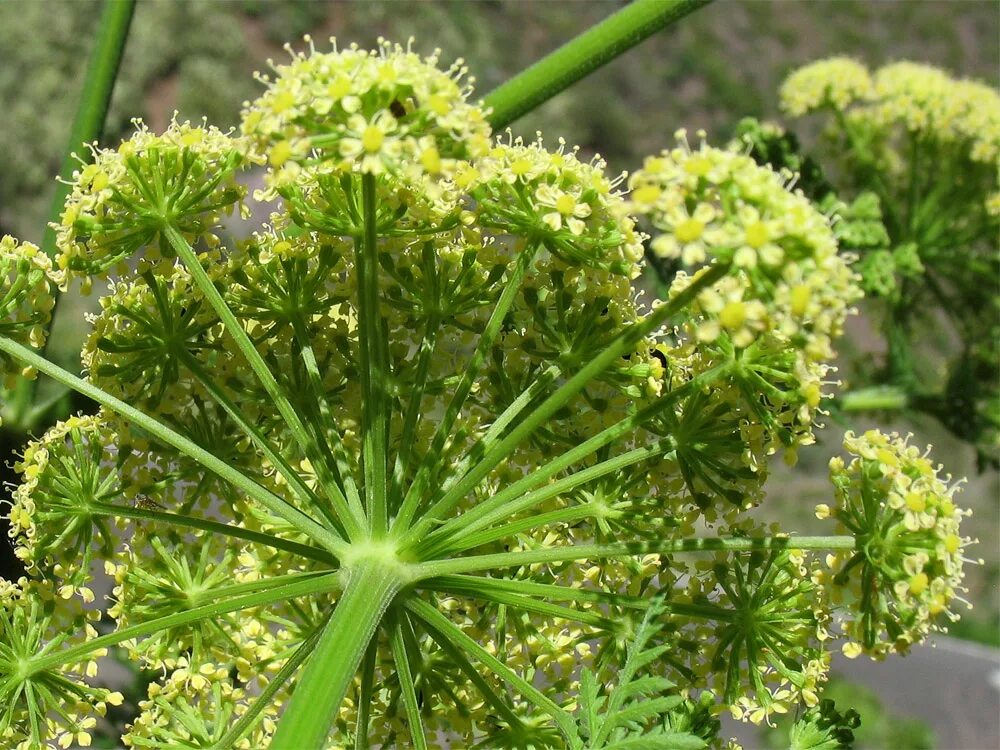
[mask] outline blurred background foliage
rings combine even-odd
[[[742,117],[777,118],[778,85],[793,68],[830,55],[853,55],[873,68],[901,58],[928,63],[996,86],[1000,72],[1000,7],[995,0],[796,0],[719,0],[632,51],[514,124],[513,133],[531,137],[539,129],[551,145],[561,136],[587,153],[601,152],[614,172],[638,167],[643,156],[671,145],[676,128],[705,129],[714,144],[727,142]],[[155,130],[163,129],[176,109],[181,118],[205,118],[219,126],[235,125],[241,104],[260,88],[249,74],[286,55],[281,45],[310,33],[324,47],[329,36],[368,47],[380,36],[402,41],[413,35],[419,52],[441,47],[445,62],[462,56],[476,76],[481,95],[622,5],[618,0],[464,0],[356,2],[329,0],[139,0],[103,141],[113,144],[129,131],[131,118],[142,117]],[[0,0],[0,232],[38,242],[73,116],[98,13],[98,0]],[[1000,485],[996,471],[977,472],[975,452],[930,418],[852,414],[850,427],[861,430],[876,425],[916,433],[917,443],[935,443],[935,455],[955,476],[971,476],[962,498],[976,513],[971,522],[986,564],[972,571],[969,583],[977,607],[952,632],[997,646],[1000,635],[997,593],[1000,578]],[[803,452],[795,470],[778,465],[766,516],[783,518],[783,525],[809,533],[816,503],[830,499],[825,464],[839,443],[844,424],[832,426],[819,449]],[[866,363],[880,353],[875,324],[863,317],[852,324],[841,374],[848,384],[862,386]],[[73,368],[85,304],[71,295],[62,303],[51,354]],[[870,738],[872,747],[930,747],[931,740],[920,727],[890,722],[872,731],[905,732],[907,739]],[[795,128],[806,144],[816,135]]]
[[[636,167],[643,156],[669,144],[675,127],[705,128],[715,140],[726,139],[741,116],[776,116],[777,86],[792,68],[831,54],[850,54],[874,66],[895,59],[915,59],[996,84],[999,28],[996,2],[828,0],[758,1],[721,0],[652,39],[515,124],[514,131],[531,136],[536,129],[605,156],[614,171]],[[155,129],[163,127],[176,108],[184,119],[205,117],[219,126],[235,124],[241,103],[259,88],[248,74],[285,54],[280,45],[310,32],[322,45],[330,35],[369,46],[380,36],[403,40],[412,35],[420,51],[441,47],[445,60],[463,56],[477,76],[481,94],[622,5],[616,0],[466,0],[355,2],[324,0],[139,0],[104,140],[114,143],[128,128],[131,117],[143,117]],[[0,0],[0,102],[0,228],[30,241],[39,238],[52,181],[61,158],[98,13],[98,0]]]

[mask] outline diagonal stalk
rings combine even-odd
[[[162,442],[174,448],[261,504],[294,527],[326,548],[339,558],[346,549],[345,542],[330,529],[321,525],[307,515],[178,432],[84,380],[55,365],[24,346],[4,337],[0,337],[0,350],[73,390],[87,397],[131,422]]]
[[[626,6],[602,22],[595,25],[488,94],[484,103],[492,109],[489,120],[495,130],[501,129],[600,67],[606,64],[658,31],[666,27],[706,4],[711,0],[634,0]]]
[[[578,504],[543,513],[534,514],[498,526],[476,532],[462,532],[458,538],[461,547],[452,544],[446,556],[452,556],[457,552],[476,548],[486,544],[515,537],[518,534],[535,529],[561,524],[571,524],[578,521],[601,516],[603,511],[590,503]],[[445,554],[437,554],[435,549],[428,552],[428,560],[431,556],[444,558]]]
[[[490,704],[503,719],[516,731],[523,732],[524,728],[523,722],[506,702],[483,677],[462,651],[458,648],[446,637],[431,627],[427,627],[426,632],[431,638],[448,656],[454,662],[481,694],[485,702]]]
[[[424,516],[421,522],[414,526],[407,535],[407,541],[420,538],[430,530],[443,515],[451,510],[497,466],[570,400],[644,337],[650,335],[695,298],[701,292],[727,273],[727,266],[715,265],[700,273],[691,284],[674,298],[654,310],[642,321],[634,324],[624,331],[603,351],[555,391],[509,433],[484,454],[481,458]]]
[[[672,447],[670,441],[662,440],[649,446],[637,448],[580,470],[538,489],[518,495],[518,489],[511,490],[515,485],[491,499],[489,508],[483,503],[455,519],[430,536],[417,549],[423,560],[470,547],[465,540],[465,536],[520,513],[579,486],[624,468],[668,453]],[[543,470],[542,477],[528,476],[532,484],[540,484],[545,479]],[[507,498],[516,498],[510,502]]]
[[[427,750],[427,742],[412,672],[410,667],[406,644],[404,640],[400,617],[406,614],[401,613],[392,618],[392,622],[390,626],[390,645],[402,694],[412,746],[417,750]]]
[[[533,597],[488,586],[476,585],[482,578],[452,576],[441,580],[435,585],[424,585],[424,589],[454,594],[490,601],[527,612],[542,614],[549,617],[582,624],[598,630],[614,632],[619,628],[614,621],[597,613],[583,611],[539,600]]]
[[[93,639],[67,649],[31,659],[27,667],[29,675],[57,667],[63,664],[71,664],[97,650],[113,646],[122,642],[220,615],[298,597],[335,591],[341,589],[341,580],[338,572],[320,574],[314,573],[298,573],[255,582],[262,589],[246,595],[197,607],[137,624]]]
[[[270,704],[275,695],[281,690],[312,652],[319,637],[319,629],[303,641],[278,672],[268,679],[267,685],[255,699],[253,703],[239,719],[209,750],[229,750],[263,719],[263,712]]]
[[[324,393],[319,367],[303,321],[298,316],[292,324],[294,334],[306,372],[308,383],[312,397],[319,407],[319,414],[307,413],[305,417],[311,421],[320,452],[324,456],[330,454],[335,462],[329,467],[324,464],[324,475],[338,485],[343,484],[348,503],[360,520],[365,516],[356,484],[350,470],[340,433]],[[329,433],[333,439],[332,451],[327,442],[325,424],[330,427]]]
[[[743,551],[777,549],[802,550],[852,550],[856,548],[855,536],[796,536],[792,537],[721,537],[693,538],[668,541],[573,545],[500,553],[426,562],[415,566],[413,571],[416,579],[420,580],[447,575],[543,564],[634,557],[649,554],[665,554],[725,551]]]
[[[363,560],[350,570],[347,584],[323,630],[312,657],[307,664],[286,707],[270,746],[271,750],[320,750],[324,747],[338,712],[372,638],[388,607],[404,583],[397,563],[372,558]]]
[[[442,485],[442,490],[446,491],[467,472],[475,458],[482,455],[492,447],[511,423],[547,388],[553,384],[562,374],[561,368],[553,363],[540,373],[524,391],[515,398],[493,422],[485,434],[471,446],[462,459],[457,462],[450,476]]]
[[[465,588],[476,587],[480,590],[491,590],[520,594],[527,597],[544,598],[562,601],[602,603],[633,609],[646,609],[649,605],[649,601],[646,597],[629,596],[613,592],[596,589],[576,588],[560,585],[539,583],[529,580],[463,575],[447,575],[437,579],[432,579],[424,583],[425,588],[447,590],[454,585]]]
[[[211,305],[269,396],[301,449],[319,472],[325,464],[325,458],[318,454],[315,443],[304,424],[240,323],[203,267],[195,251],[173,224],[165,223],[162,232],[195,281],[199,289]],[[352,539],[360,535],[359,521],[351,511],[341,488],[333,481],[323,481],[323,486],[341,522]]]
[[[541,710],[550,715],[566,736],[571,736],[572,728],[572,720],[566,711],[467,635],[436,609],[428,603],[418,599],[409,599],[406,603],[406,608],[423,621],[427,627],[436,631],[443,637],[448,639],[457,647],[467,652],[499,677],[513,686],[521,692],[522,696]]]
[[[181,351],[181,361],[206,389],[211,397],[225,410],[241,429],[254,443],[277,470],[305,507],[311,506],[321,509],[319,500],[298,474],[277,451],[263,433],[250,423],[238,408],[225,393],[221,385],[212,378],[194,356],[186,350]]]
[[[87,506],[87,512],[93,515],[153,521],[182,527],[199,529],[213,533],[246,540],[277,549],[281,549],[304,558],[332,565],[337,563],[337,559],[325,550],[285,539],[268,533],[235,526],[217,521],[168,512],[128,506],[121,506],[105,503],[97,503]]]
[[[389,387],[391,376],[386,332],[380,312],[379,295],[379,274],[377,238],[376,176],[367,172],[362,176],[363,230],[361,236],[355,238],[355,251],[358,294],[358,324],[357,328],[363,398],[362,411],[362,454],[366,508],[370,533],[376,538],[383,537],[388,528],[387,491],[387,453],[391,414],[390,409]]]
[[[521,287],[521,283],[539,248],[538,243],[530,243],[521,252],[479,340],[476,349],[471,358],[436,431],[430,447],[406,495],[393,529],[405,531],[413,519],[425,494],[456,420],[470,393],[483,364]]]

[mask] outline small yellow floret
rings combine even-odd
[[[719,321],[721,325],[730,330],[738,329],[742,326],[746,319],[747,315],[746,305],[741,301],[731,301],[726,304],[719,313]]]
[[[381,149],[385,139],[385,134],[377,125],[368,125],[365,129],[361,137],[361,144],[365,151],[369,153],[376,153]]]
[[[928,577],[926,573],[920,572],[909,579],[909,592],[915,596],[919,596],[921,594],[927,589],[929,582]]]
[[[702,236],[705,226],[701,221],[693,218],[688,218],[678,224],[675,228],[674,233],[678,241],[684,243],[688,243],[696,241]]]

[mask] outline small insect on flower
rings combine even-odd
[[[137,509],[146,510],[165,510],[165,506],[155,501],[147,495],[141,493],[136,495],[133,501],[133,507]]]

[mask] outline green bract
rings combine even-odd
[[[875,473],[896,482],[885,456],[836,477],[844,537],[797,537],[754,526],[743,514],[762,500],[768,454],[812,443],[833,347],[859,290],[826,217],[779,175],[735,151],[682,145],[646,162],[626,198],[599,158],[583,162],[574,150],[490,136],[485,112],[451,72],[398,46],[294,55],[245,113],[241,137],[179,122],[158,137],[145,129],[78,172],[63,216],[55,281],[115,274],[83,351],[86,380],[76,379],[22,345],[21,284],[0,325],[0,351],[95,399],[102,411],[58,424],[26,448],[11,513],[16,545],[32,577],[5,588],[0,615],[1,730],[19,748],[88,743],[93,719],[114,696],[74,678],[46,687],[113,645],[160,674],[122,740],[128,747],[292,749],[453,746],[568,749],[699,748],[717,741],[713,715],[726,708],[753,723],[820,700],[835,609],[827,593],[846,584],[853,561],[824,579],[808,550],[837,550],[860,561],[914,642],[930,631],[933,603],[899,569],[951,583],[962,563],[947,536],[923,558],[863,557],[876,530],[851,521],[861,491],[869,519],[895,518],[923,540],[939,526],[901,513],[895,493],[866,490]],[[654,229],[653,250],[698,268],[678,276],[666,301],[648,305],[631,285],[643,266],[643,240],[632,212],[644,215]],[[245,198],[239,170],[264,162],[269,225],[235,240],[224,239],[219,221]],[[105,610],[116,630],[99,637],[85,621],[98,617],[89,582],[100,562],[116,586]],[[82,631],[44,632],[76,607]]]

